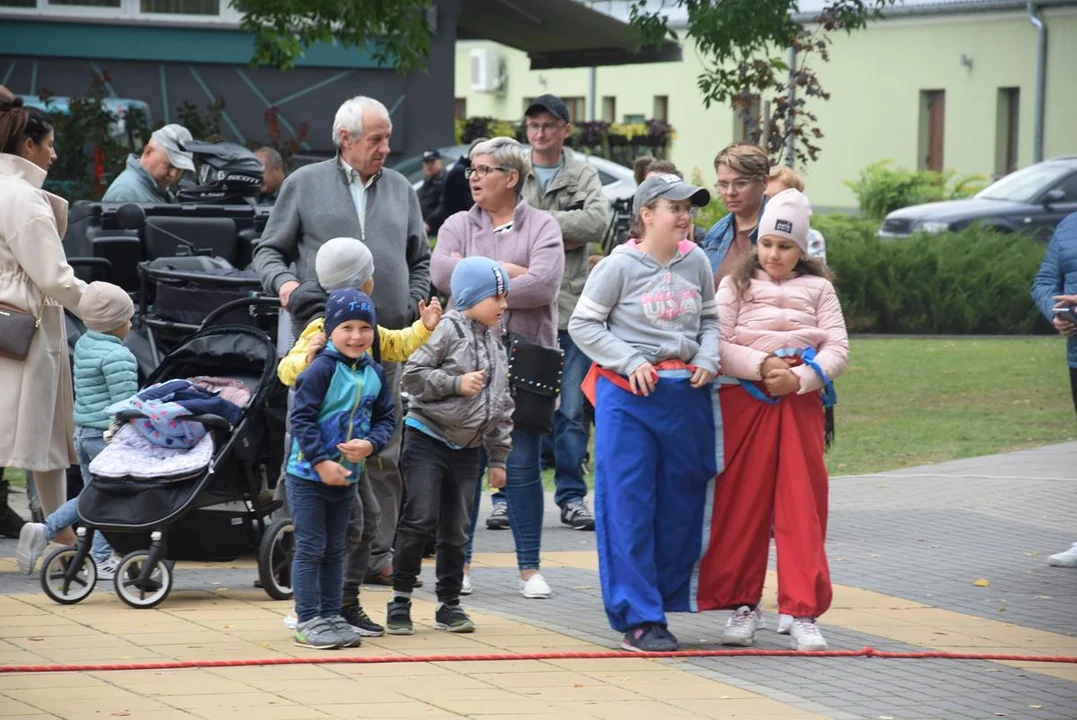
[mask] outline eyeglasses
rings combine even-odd
[[[551,132],[557,129],[564,127],[565,123],[542,123],[526,122],[526,128],[528,132],[542,133]]]
[[[731,183],[727,182],[718,182],[715,186],[719,193],[726,194],[733,192],[739,194],[745,191],[753,185],[757,181],[753,180],[739,179]]]
[[[465,178],[470,179],[473,175],[477,175],[480,178],[484,178],[492,171],[508,172],[509,168],[498,166],[477,165],[479,166],[469,167],[464,170]]]
[[[687,215],[693,217],[697,216],[698,208],[695,206],[690,204],[676,203],[666,201],[660,204],[665,208],[666,211],[675,216]]]

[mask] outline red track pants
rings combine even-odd
[[[716,484],[710,540],[700,571],[698,598],[699,610],[754,606],[761,601],[767,566],[772,522],[778,555],[779,612],[799,617],[818,617],[831,606],[832,589],[824,546],[828,509],[828,476],[824,461],[824,414],[819,392],[785,396],[772,406],[752,397],[740,385],[725,385],[719,390],[724,430],[725,467]]]

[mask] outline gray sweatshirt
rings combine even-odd
[[[664,266],[648,254],[637,249],[634,240],[618,247],[591,272],[568,326],[570,336],[582,352],[601,366],[622,375],[629,375],[645,361],[655,364],[663,360],[677,359],[715,373],[718,369],[718,347],[719,333],[712,271],[706,255],[699,247],[687,241],[681,243],[674,258]]]
[[[345,172],[336,158],[299,168],[285,180],[253,258],[253,265],[267,290],[276,294],[283,283],[291,280],[316,281],[315,258],[318,249],[324,242],[339,236],[359,238],[368,246],[374,258],[375,286],[372,294],[380,325],[393,329],[404,328],[416,318],[418,302],[429,297],[429,247],[416,193],[404,176],[391,169],[385,169],[366,191],[365,232],[360,224]]]
[[[486,450],[491,467],[504,468],[511,446],[512,418],[514,402],[509,391],[506,351],[498,338],[499,329],[482,326],[455,310],[449,310],[444,315],[429,340],[408,358],[402,377],[402,389],[409,394],[408,419],[416,421],[440,437],[462,447],[482,447]],[[459,394],[461,376],[480,369],[485,370],[485,385],[479,394],[470,397]]]

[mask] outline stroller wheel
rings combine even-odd
[[[258,561],[259,577],[262,586],[268,595],[275,600],[290,600],[293,596],[291,581],[292,561],[295,549],[293,525],[290,519],[278,519],[267,527],[259,544]]]
[[[98,575],[96,565],[88,553],[77,568],[73,567],[78,552],[75,547],[63,547],[49,554],[42,564],[40,575],[42,589],[49,598],[60,604],[76,604],[91,594],[95,587]]]
[[[148,609],[160,604],[168,595],[172,587],[173,579],[171,563],[159,559],[152,568],[148,568],[149,553],[145,551],[135,551],[125,556],[117,566],[114,577],[114,585],[117,594],[123,602],[137,609]],[[144,573],[146,577],[142,579]]]

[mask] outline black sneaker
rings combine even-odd
[[[386,627],[385,631],[390,635],[412,635],[414,632],[413,624],[410,615],[411,602],[409,599],[395,598],[387,604]]]
[[[458,602],[440,604],[436,612],[435,619],[435,629],[447,631],[453,633],[474,633],[475,627],[473,622]]]
[[[509,529],[510,525],[507,506],[507,503],[501,502],[493,504],[492,512],[486,521],[486,528],[492,530],[498,530]]]
[[[594,516],[584,500],[566,503],[561,509],[560,515],[562,524],[567,525],[576,530],[587,531],[594,531],[595,527],[595,523]]]
[[[382,637],[385,633],[385,628],[373,621],[359,604],[347,604],[342,606],[341,610],[341,614],[355,632],[364,637]]]
[[[644,624],[631,629],[624,635],[621,646],[625,650],[633,652],[672,652],[679,649],[678,641],[664,626],[656,624]]]

